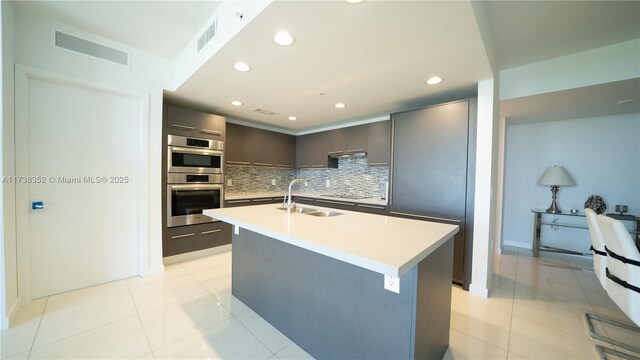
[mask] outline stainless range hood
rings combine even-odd
[[[364,150],[359,150],[355,151],[342,151],[330,152],[329,155],[330,158],[340,159],[351,158],[364,158],[368,155],[367,154]]]

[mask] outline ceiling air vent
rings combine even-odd
[[[129,66],[129,53],[127,52],[84,39],[56,30],[54,30],[54,46],[60,48],[68,50],[101,59],[122,65]]]
[[[216,36],[217,28],[217,17],[210,26],[205,31],[200,37],[198,40],[198,44],[197,51],[198,53]]]
[[[269,115],[274,115],[275,113],[271,111],[260,108],[253,109],[255,110],[253,111],[258,112],[262,114]]]

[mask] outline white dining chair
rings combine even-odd
[[[606,282],[604,287],[608,295],[613,301],[636,325],[640,325],[640,253],[624,224],[616,219],[602,215],[596,215],[596,222],[604,241],[604,248],[607,255],[605,265]],[[640,354],[640,347],[636,344],[631,345],[611,338],[596,334],[596,338],[610,343],[616,347],[623,348]],[[600,317],[592,317],[597,320],[640,334],[640,328],[626,323]],[[636,357],[609,349],[604,351],[623,358],[639,359]],[[590,322],[590,331],[594,328]],[[600,352],[604,349],[598,346]],[[594,270],[595,266],[595,254],[594,256]]]

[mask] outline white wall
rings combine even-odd
[[[15,62],[26,66],[53,72],[57,74],[138,93],[148,94],[150,99],[148,118],[144,122],[144,133],[140,144],[145,144],[135,156],[148,159],[142,170],[148,180],[140,189],[143,199],[150,212],[143,214],[142,227],[147,238],[141,239],[148,244],[148,256],[141,260],[141,273],[161,271],[163,267],[162,262],[161,219],[161,167],[162,100],[164,88],[169,88],[173,82],[173,62],[164,58],[87,34],[83,32],[52,21],[40,16],[17,11],[9,18],[15,22]],[[51,27],[95,41],[130,50],[132,63],[131,68],[99,60],[51,47]],[[15,251],[6,251],[9,244],[15,247],[16,238],[15,230],[12,234],[12,218],[15,218],[15,204],[8,204],[15,195],[15,189],[4,187],[5,261],[6,279],[16,278],[14,264],[16,260]],[[14,116],[5,107],[3,120],[4,142],[4,167],[5,175],[14,168],[12,151],[13,141]],[[9,64],[5,60],[3,72],[13,75],[13,63]],[[4,90],[13,93],[13,84],[4,80]],[[6,303],[16,300],[15,294],[9,293],[7,285]],[[7,43],[3,43],[3,49],[7,49]],[[3,97],[7,103],[7,92]],[[6,2],[2,3],[4,13]],[[4,30],[7,25],[3,22]]]
[[[14,106],[14,15],[13,6],[10,2],[4,1],[0,3],[1,9],[2,37],[1,35],[2,61],[2,101],[0,105],[2,109],[2,125],[1,150],[2,167],[0,171],[3,176],[15,175],[13,130]],[[0,195],[0,205],[2,216],[0,220],[0,237],[2,241],[2,265],[0,271],[2,286],[2,292],[0,299],[1,329],[8,327],[10,318],[15,315],[18,305],[17,262],[16,254],[17,250],[15,222],[15,184],[4,183]]]
[[[613,212],[615,204],[627,204],[631,214],[640,215],[640,113],[518,125],[507,125],[506,131],[503,226],[502,231],[504,244],[528,248],[532,246],[533,217],[530,209],[535,208],[545,209],[550,205],[551,195],[549,187],[535,185],[547,166],[564,166],[576,182],[576,186],[560,187],[558,194],[558,206],[563,210],[574,208],[582,209],[588,196],[594,194],[602,196],[607,205],[607,212]],[[543,226],[542,243],[588,253],[590,243],[588,231],[579,229],[560,229],[556,231]]]
[[[594,49],[501,71],[500,96],[501,100],[521,97],[587,86],[640,77],[640,38]]]
[[[493,274],[493,245],[495,237],[495,228],[496,210],[494,192],[496,179],[497,159],[497,143],[496,139],[498,126],[498,88],[499,80],[490,79],[478,82],[478,102],[477,125],[475,195],[474,210],[472,278],[469,290],[473,294],[487,297]]]

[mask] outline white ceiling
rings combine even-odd
[[[381,1],[368,0],[356,5],[340,1],[276,1],[249,24],[174,93],[168,94],[172,100],[236,118],[290,130],[296,132],[422,106],[426,104],[472,95],[478,81],[492,76],[470,1]],[[640,37],[640,1],[519,1],[487,1],[482,3],[489,34],[481,34],[492,41],[498,70],[514,67]],[[156,54],[175,59],[219,5],[218,1],[14,1],[17,10],[36,12],[67,25]],[[534,113],[533,109],[559,109],[554,113],[538,112],[534,117],[553,119],[568,116],[570,104],[582,107],[572,114],[590,112],[599,114],[606,109],[618,111],[619,107],[597,107],[588,105],[610,103],[613,88],[603,92],[596,88],[572,90],[502,103],[513,116],[522,120]],[[291,30],[297,40],[293,46],[286,48],[276,46],[271,39],[274,32],[281,29]],[[248,73],[238,73],[230,67],[237,61],[247,61],[254,69]],[[428,87],[422,82],[436,73],[446,79],[441,85]],[[267,116],[252,111],[258,107],[273,111],[277,115]],[[347,109],[338,110],[332,107],[338,101],[347,103]],[[230,100],[241,100],[245,105],[239,108],[229,105]],[[299,116],[295,123],[285,119],[290,115]],[[519,108],[519,112],[509,110],[510,105]]]
[[[500,105],[501,117],[506,117],[508,124],[520,124],[536,122],[585,118],[599,116],[632,113],[637,113],[640,119],[640,78],[626,80],[567,90],[524,97],[502,101]],[[616,104],[623,100],[632,100],[634,101],[621,104]]]
[[[640,1],[488,1],[483,2],[499,69],[506,69],[625,41],[640,37]]]
[[[317,127],[347,119],[357,119],[409,108],[439,94],[467,90],[480,80],[492,77],[490,68],[470,2],[441,2],[419,1],[410,2],[368,1],[355,5],[340,1],[312,2],[274,2],[251,22],[177,90],[173,97],[208,106],[213,110],[233,118],[247,119],[270,125],[298,130]],[[272,41],[272,35],[281,29],[287,29],[296,37],[295,45],[281,48]],[[252,71],[245,73],[236,72],[231,66],[237,61],[245,61],[252,67]],[[423,82],[433,75],[441,76],[446,80],[439,85],[427,86]],[[262,108],[277,113],[271,116],[255,113],[254,108]],[[333,107],[336,102],[347,103],[347,108],[339,110]],[[232,100],[243,101],[241,108],[229,105]],[[294,123],[286,119],[290,114],[299,117]]]
[[[14,4],[18,10],[23,10],[35,12],[66,25],[78,28],[90,33],[172,59],[178,56],[219,5],[222,1],[15,1]]]

